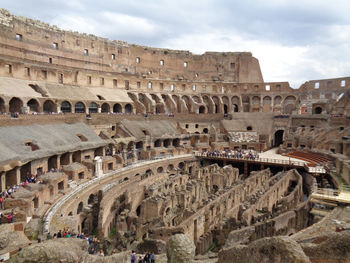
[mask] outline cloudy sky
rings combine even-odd
[[[292,87],[297,87],[307,80],[350,76],[350,0],[184,0],[55,0],[1,0],[0,7],[5,8],[14,14],[41,20],[68,30],[90,33],[111,39],[123,40],[131,43],[159,47],[188,50],[198,55],[206,51],[249,51],[259,59],[265,81],[289,81]]]

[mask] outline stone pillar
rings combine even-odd
[[[98,113],[101,113],[101,106],[99,106],[98,109]]]
[[[133,150],[132,148],[133,154],[132,162],[133,160],[133,162],[137,161],[137,154],[136,145],[134,142],[133,146]]]
[[[244,161],[244,176],[247,177],[248,175],[248,162],[246,161]]]
[[[16,185],[19,185],[21,182],[21,180],[20,167],[16,167],[15,169],[16,179]]]
[[[122,156],[124,160],[125,165],[127,162],[127,149],[125,144],[123,147],[122,154]]]
[[[6,190],[6,179],[5,172],[1,172],[0,175],[0,191],[2,192]]]
[[[95,176],[98,177],[102,176],[103,174],[102,164],[102,160],[100,156],[96,156],[94,159],[95,165]]]
[[[57,170],[60,169],[61,164],[60,163],[60,159],[61,155],[57,155],[57,159],[56,162],[57,160],[56,166],[57,164]]]

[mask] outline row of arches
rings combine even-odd
[[[41,111],[40,102],[36,99],[32,98],[25,104],[19,97],[14,97],[9,100],[8,105],[6,104],[4,99],[0,97],[0,113],[7,113],[7,106],[10,113],[23,113],[23,107],[27,107],[29,112],[35,112],[56,113],[60,111],[64,113],[96,113],[100,112],[104,113],[108,113],[112,111],[114,113],[133,113],[133,107],[129,102],[123,107],[122,104],[118,103],[113,104],[113,108],[109,103],[103,103],[99,109],[99,105],[95,102],[91,102],[87,105],[83,102],[79,101],[74,104],[68,101],[63,101],[60,106],[52,100],[48,99],[42,105],[42,109]]]
[[[144,107],[136,113],[156,112],[156,113],[175,112],[181,113],[218,114],[222,113],[226,114],[230,112],[249,112],[256,108],[265,107],[267,111],[272,111],[271,106],[278,106],[282,108],[284,113],[290,113],[295,109],[295,105],[297,100],[295,96],[290,95],[284,98],[278,95],[273,98],[269,96],[262,97],[258,96],[249,97],[249,95],[239,96],[234,96],[230,99],[226,96],[221,97],[205,95],[201,96],[196,95],[191,97],[187,95],[180,96],[176,95],[161,95],[161,97],[155,94],[151,94],[150,98],[144,94],[140,93],[137,98],[134,94],[129,94],[133,101]],[[132,104],[128,103],[123,106],[119,103],[112,104],[105,102],[100,105],[95,102],[86,103],[79,101],[74,104],[66,100],[61,103],[60,108],[53,100],[47,99],[42,106],[42,111],[46,113],[62,111],[64,113],[107,113],[111,112],[116,113],[132,113],[134,110]],[[31,99],[25,104],[19,97],[12,97],[8,104],[8,111],[12,113],[16,112],[21,113],[25,105],[30,112],[41,112],[40,102],[36,99]],[[0,112],[5,114],[7,106],[4,99],[0,97]]]

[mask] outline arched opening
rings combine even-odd
[[[321,114],[322,112],[322,108],[320,107],[316,107],[314,111],[314,114]]]
[[[5,113],[6,112],[5,103],[4,98],[3,100],[0,96],[0,113]]]
[[[122,107],[119,103],[115,103],[117,104],[114,104],[113,108],[113,112],[116,113],[122,113]]]
[[[284,132],[283,130],[279,130],[275,132],[274,139],[274,147],[277,147],[283,143],[283,136]]]
[[[154,147],[161,147],[161,140],[159,139],[154,142]]]
[[[107,103],[103,103],[101,107],[101,111],[102,113],[106,113],[110,112],[110,105]]]
[[[77,152],[73,152],[72,157],[72,161],[75,162],[81,162],[81,151],[75,151]]]
[[[167,148],[171,145],[171,140],[169,139],[165,139],[164,142],[164,147]]]
[[[141,214],[141,205],[139,205],[136,210],[137,217],[138,216],[142,215]]]
[[[204,134],[207,134],[208,132],[208,128],[204,128],[203,131]]]
[[[23,104],[22,100],[18,99],[20,98],[15,97],[11,99],[9,103],[9,107],[10,113],[21,113],[22,111]]]
[[[235,112],[239,112],[239,108],[237,104],[233,104],[233,111]]]
[[[219,189],[220,188],[216,185],[213,185],[213,192],[216,193]]]
[[[49,172],[51,170],[58,169],[58,156],[56,155],[52,156],[48,159],[48,168]]]
[[[225,103],[223,106],[224,106],[224,114],[228,114],[228,107]]]
[[[143,142],[141,141],[137,142],[136,143],[136,149],[143,149]]]
[[[28,106],[30,111],[33,112],[39,112],[39,104],[37,100],[33,99],[32,99],[27,102],[27,106]]]
[[[39,206],[39,201],[38,197],[35,197],[33,200],[34,208],[38,208]]]
[[[252,131],[252,126],[247,126],[246,130],[247,128],[247,131]]]
[[[178,166],[180,169],[184,169],[185,165],[184,162],[180,162],[178,165]]]
[[[199,109],[199,114],[204,114],[205,112],[205,107],[204,106],[200,106]]]
[[[132,113],[133,112],[133,108],[131,104],[126,104],[125,107],[125,113]]]
[[[176,138],[174,139],[173,140],[173,146],[175,147],[179,147],[180,145],[180,139]]]
[[[85,105],[81,102],[77,102],[75,105],[75,113],[85,113]]]
[[[77,214],[80,214],[82,212],[83,208],[83,202],[80,202],[77,209]]]
[[[63,103],[62,101],[61,107],[61,111],[64,113],[70,113],[71,111],[71,105],[68,101],[64,101]]]
[[[88,204],[92,204],[93,203],[95,199],[95,195],[94,194],[90,194],[88,201]]]
[[[43,110],[46,114],[47,113],[57,112],[57,108],[55,103],[51,100],[46,100],[43,105]]]
[[[98,106],[95,102],[91,102],[89,106],[89,113],[98,113]]]
[[[157,169],[157,173],[162,173],[163,171],[163,167],[158,167]]]

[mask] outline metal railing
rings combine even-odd
[[[205,153],[195,152],[194,155],[198,157],[220,158],[223,159],[233,160],[250,161],[264,163],[270,163],[277,164],[292,165],[297,166],[304,167],[304,162],[297,161],[291,160],[285,160],[269,158],[253,158],[245,157],[241,158],[233,156],[222,154],[213,154],[213,155]]]

